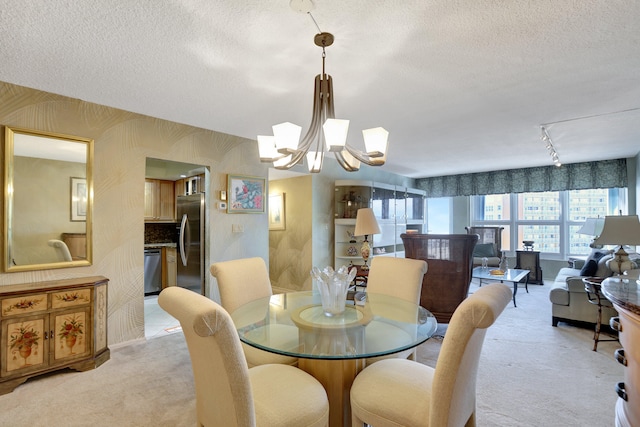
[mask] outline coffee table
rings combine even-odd
[[[490,268],[485,268],[481,267],[475,267],[472,272],[472,278],[477,278],[480,282],[480,287],[482,284],[482,280],[488,280],[504,282],[513,282],[513,299],[514,307],[517,307],[516,302],[516,296],[518,288],[518,283],[524,279],[525,289],[528,294],[528,277],[531,270],[521,269],[509,269],[502,275],[496,275],[489,273],[494,269]]]

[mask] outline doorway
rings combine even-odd
[[[204,193],[204,225],[209,223],[209,189],[210,175],[207,166],[153,158],[147,158],[145,172],[145,190],[150,180],[156,180],[173,189],[172,204],[175,214],[178,196],[197,193]],[[176,271],[176,264],[182,260],[176,254],[179,231],[179,223],[174,214],[168,219],[164,218],[157,220],[148,218],[145,212],[145,233],[144,242],[145,252],[152,248],[161,248],[162,258],[159,263],[163,266],[161,289],[167,286],[180,285]],[[179,323],[171,316],[159,307],[157,303],[158,292],[144,294],[144,326],[146,339],[164,336],[180,330]],[[205,266],[209,261],[209,229],[205,226],[202,244]],[[205,289],[208,289],[208,276],[203,272],[202,279],[205,284]],[[153,272],[145,269],[144,276],[145,284],[151,280],[145,276]],[[145,211],[147,210],[148,201],[145,197]]]

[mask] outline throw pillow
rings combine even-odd
[[[473,257],[497,257],[496,252],[495,245],[492,243],[487,243],[485,244],[476,244],[476,245],[473,252]]]
[[[606,276],[600,276],[603,272],[602,270],[607,268],[603,260],[606,255],[610,254],[610,251],[593,249],[585,261],[584,265],[580,272],[580,276],[601,277],[608,277]]]
[[[590,277],[595,276],[598,268],[598,264],[596,260],[590,259],[591,260],[587,260],[580,272],[580,276],[585,276]]]

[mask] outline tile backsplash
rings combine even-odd
[[[175,243],[177,240],[177,223],[145,223],[145,237],[144,244],[155,243]]]

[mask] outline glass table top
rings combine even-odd
[[[347,300],[347,305],[343,314],[327,317],[322,310],[320,294],[309,291],[273,295],[269,297],[255,300],[238,308],[231,315],[242,342],[257,348],[279,354],[303,358],[320,359],[352,359],[374,357],[394,353],[412,348],[424,342],[434,334],[438,323],[435,318],[427,309],[401,299],[381,294],[367,293],[364,305],[355,305],[352,300]]]
[[[480,267],[475,267],[472,272],[472,277],[477,278],[495,280],[500,280],[514,282],[518,282],[527,277],[531,270],[521,269],[509,269],[503,274],[491,274],[492,271],[499,271],[495,268],[491,267],[486,268]]]

